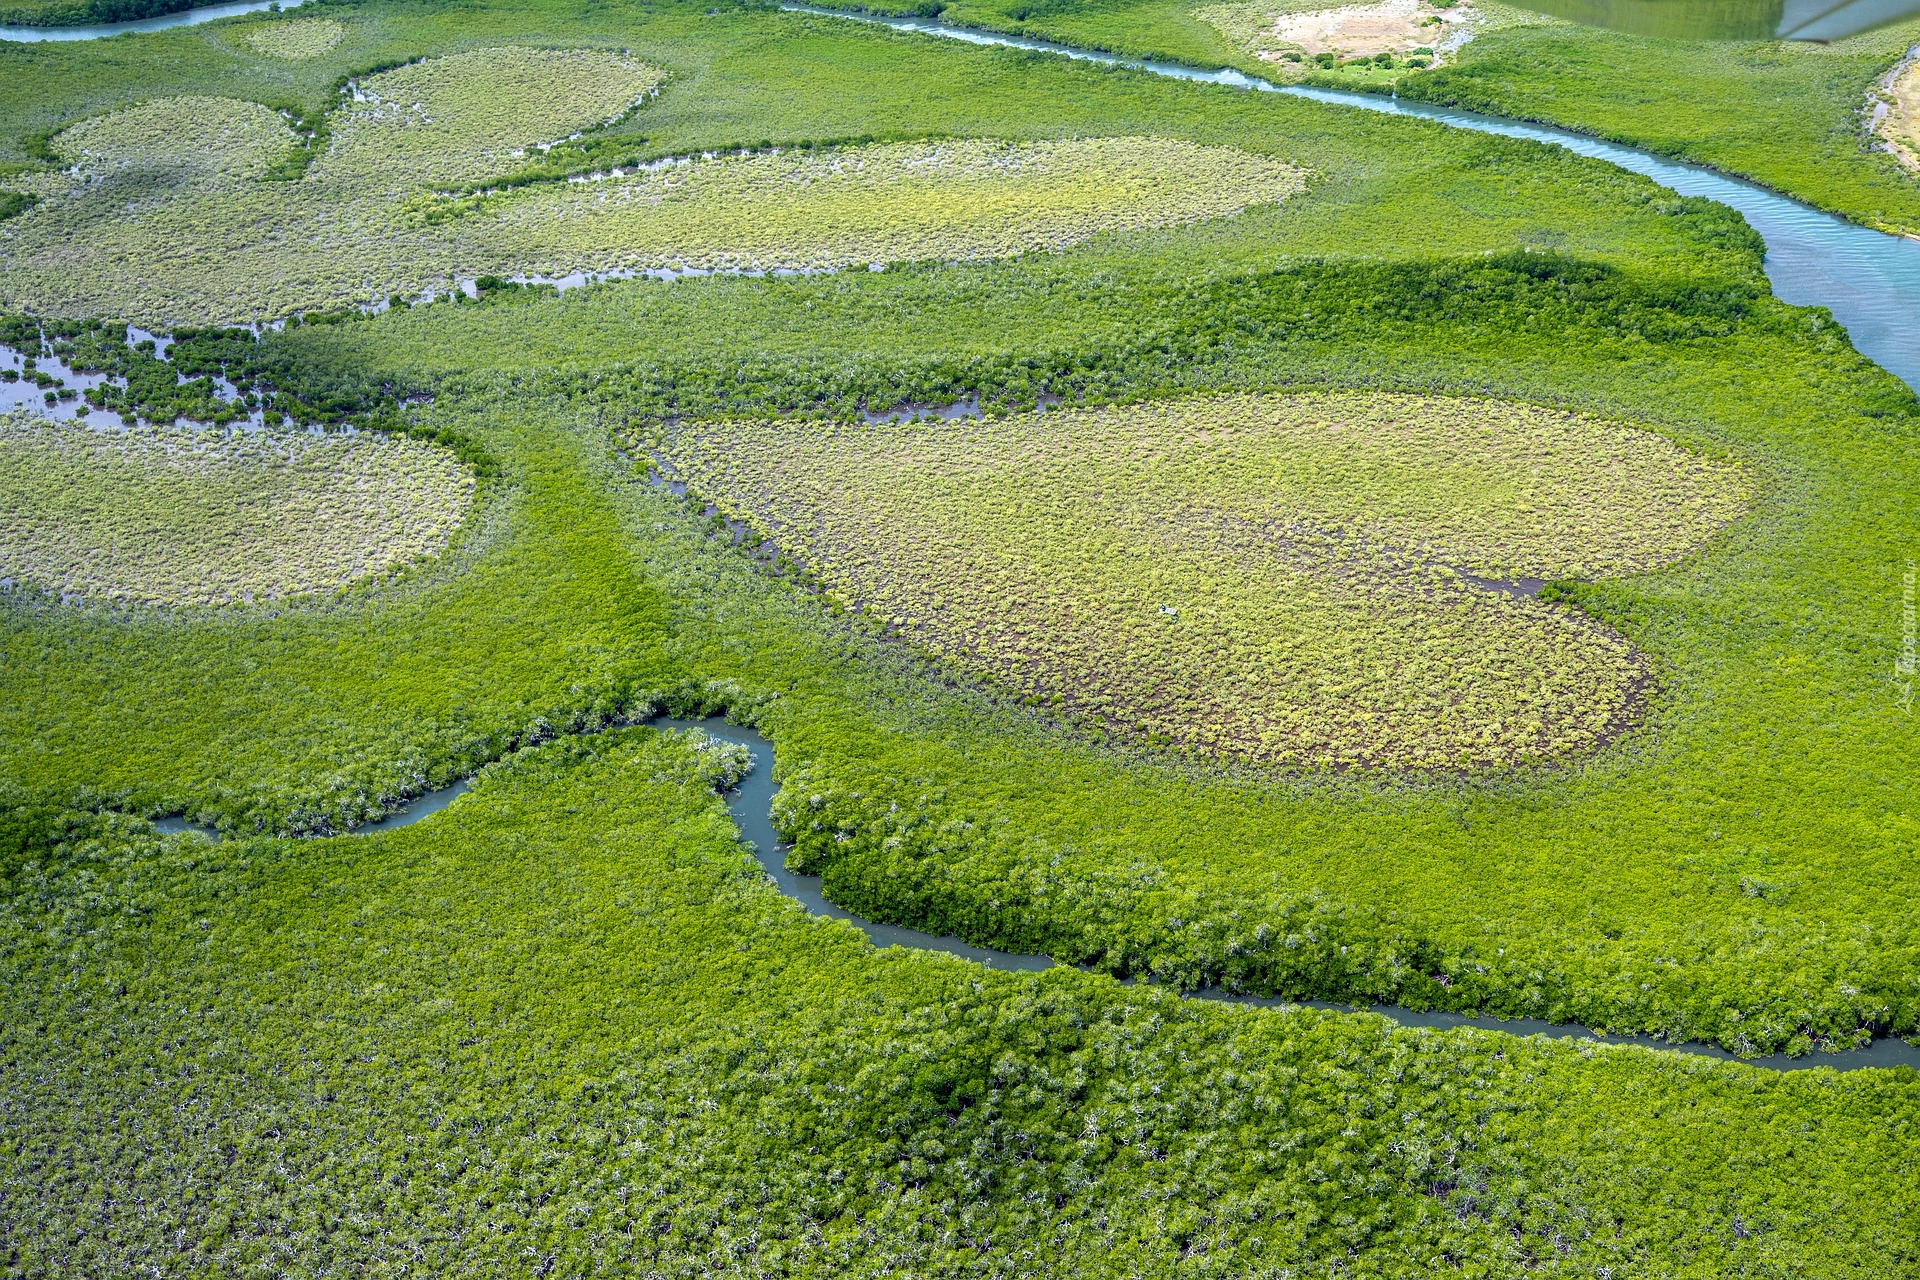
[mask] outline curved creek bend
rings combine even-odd
[[[773,744],[757,731],[714,717],[695,720],[661,717],[644,722],[658,729],[698,729],[716,739],[746,747],[753,764],[735,788],[723,794],[728,811],[763,872],[780,891],[816,916],[847,921],[862,931],[873,944],[937,952],[1002,970],[1039,971],[1061,964],[1048,956],[1015,954],[970,944],[955,936],[938,936],[905,927],[866,920],[826,900],[819,877],[796,874],[785,866],[786,849],[772,825],[770,811],[776,792]],[[1441,1029],[1468,1027],[1522,1036],[1542,1035],[1716,1058],[1772,1070],[1788,1071],[1825,1067],[1843,1071],[1904,1066],[1920,1069],[1920,1047],[1898,1038],[1880,1038],[1865,1048],[1793,1058],[1783,1054],[1743,1059],[1714,1045],[1673,1043],[1648,1037],[1602,1035],[1583,1026],[1523,1018],[1505,1019],[1382,1005],[1352,1006],[1325,1001],[1239,995],[1211,988],[1184,994],[1189,998],[1274,1008],[1303,1006],[1343,1012],[1364,1011],[1380,1015],[1402,1026]],[[465,780],[422,796],[377,821],[354,828],[348,835],[374,834],[410,825],[446,808],[471,787]],[[192,831],[217,839],[215,832],[177,817],[153,820],[159,830],[174,833]]]
[[[730,813],[761,867],[784,894],[802,903],[813,914],[852,922],[877,946],[897,946],[944,953],[1005,970],[1042,970],[1057,964],[1051,957],[1013,954],[971,945],[954,936],[940,937],[903,927],[867,921],[825,900],[818,877],[797,875],[785,867],[786,852],[770,820],[771,805],[777,789],[773,777],[773,745],[758,732],[715,718],[699,720],[659,719],[650,723],[663,728],[698,728],[715,738],[747,747],[754,767],[725,798]],[[1792,1070],[1826,1066],[1842,1070],[1899,1066],[1920,1067],[1920,1048],[1897,1038],[1883,1038],[1862,1049],[1792,1058],[1784,1054],[1744,1059],[1718,1047],[1693,1043],[1673,1044],[1648,1037],[1606,1036],[1574,1024],[1555,1024],[1539,1019],[1503,1019],[1375,1005],[1362,1007],[1404,1026],[1442,1029],[1465,1026],[1518,1035],[1536,1034],[1614,1044],[1633,1044],[1655,1049],[1718,1058],[1776,1070]],[[1344,1012],[1357,1007],[1326,1002],[1237,995],[1210,988],[1187,994],[1192,998],[1268,1007],[1307,1006]]]

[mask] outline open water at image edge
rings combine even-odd
[[[1914,388],[1920,384],[1920,241],[1859,226],[1742,179],[1565,130],[1376,94],[1273,83],[1232,70],[1207,71],[1171,63],[1122,57],[1050,42],[946,25],[933,20],[880,17],[786,2],[784,11],[863,22],[976,44],[1051,53],[1071,59],[1133,69],[1180,80],[1290,96],[1381,113],[1430,120],[1447,126],[1556,145],[1646,176],[1681,195],[1709,198],[1739,211],[1766,243],[1765,269],[1776,295],[1790,304],[1827,307],[1860,352]]]
[[[274,5],[275,0],[244,0],[240,2],[200,7],[162,16],[116,23],[58,27],[0,26],[0,40],[18,42],[65,42],[101,39],[124,34],[139,34],[195,25],[249,13],[265,11]],[[279,8],[284,10],[298,7],[303,0],[279,0]]]

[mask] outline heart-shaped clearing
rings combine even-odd
[[[836,599],[877,613],[935,653],[1034,698],[1125,732],[1220,756],[1289,767],[1451,768],[1526,763],[1588,749],[1630,723],[1651,673],[1624,637],[1577,610],[1536,598],[1539,581],[1646,572],[1684,556],[1739,513],[1753,487],[1739,466],[1694,455],[1647,431],[1574,414],[1502,402],[1343,393],[1232,396],[1109,410],[1055,412],[984,422],[858,426],[740,422],[681,426],[659,442],[658,457],[728,515],[746,522],[823,580]]]

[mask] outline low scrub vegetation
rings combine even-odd
[[[1780,1075],[1632,1049],[1399,1029],[1374,1016],[1224,1007],[1065,970],[1013,976],[938,956],[872,949],[847,925],[809,918],[759,877],[714,795],[729,762],[686,737],[641,729],[547,744],[483,773],[474,792],[429,822],[386,835],[308,842],[157,837],[138,819],[46,812],[9,795],[0,878],[0,1098],[7,1118],[0,1181],[15,1272],[36,1278],[148,1267],[166,1274],[411,1270],[475,1277],[528,1267],[700,1277],[728,1265],[800,1276],[1236,1275],[1310,1267],[1396,1277],[1468,1268],[1489,1277],[1647,1269],[1710,1276],[1728,1267],[1866,1277],[1913,1258],[1898,1226],[1920,1195],[1902,1141],[1920,1106],[1911,1074]]]
[[[8,420],[0,466],[0,554],[45,554],[0,600],[0,1270],[29,1275],[545,1274],[1882,1276],[1915,1270],[1912,1071],[1772,1071],[1663,1051],[1401,1027],[1300,999],[1501,1013],[1803,1057],[1920,1029],[1920,931],[1911,912],[1913,728],[1893,679],[1920,477],[1914,393],[1862,359],[1828,317],[1771,296],[1758,237],[1731,212],[1559,150],[1424,123],[759,8],[309,0],[299,13],[72,46],[0,47],[0,188],[40,200],[0,222],[0,291],[33,308],[0,321],[38,405],[55,360],[93,371],[83,425]],[[641,724],[662,712],[751,722],[777,746],[771,818],[832,902],[868,917],[1065,963],[1034,975],[869,944],[843,923],[809,918],[749,861],[716,791],[740,780],[741,752]],[[956,0],[950,17],[1253,62],[1173,0]],[[641,239],[720,265],[843,265],[827,273],[516,285],[517,271],[605,262]],[[266,56],[243,33],[309,19],[341,24],[340,43],[306,58]],[[417,825],[367,832],[365,823],[462,778],[472,790]],[[408,297],[470,260],[477,297]],[[283,329],[197,321],[295,312]]]
[[[1871,132],[1873,100],[1884,76],[1920,38],[1920,26],[1910,22],[1829,44],[1664,40],[1559,23],[1493,30],[1462,47],[1453,66],[1398,81],[1401,96],[1561,125],[1732,172],[1858,222],[1908,234],[1920,232],[1920,181],[1881,146]]]
[[[1610,577],[1658,567],[1688,552],[1735,514],[1747,489],[1736,468],[1688,456],[1647,432],[1509,405],[1389,396],[1212,399],[1105,412],[1059,412],[992,423],[877,427],[682,426],[660,450],[671,470],[825,584],[830,599],[866,610],[903,634],[1026,698],[1117,732],[1193,751],[1282,766],[1468,768],[1564,757],[1621,731],[1652,678],[1625,640],[1573,609],[1535,598],[1541,580]]]
[[[248,46],[260,54],[280,59],[301,60],[319,57],[339,43],[347,31],[341,22],[331,19],[290,18],[245,28],[243,37]]]
[[[333,590],[443,549],[471,503],[474,481],[445,450],[406,439],[209,430],[102,429],[52,424],[18,413],[0,422],[0,576],[72,598],[135,604],[208,605],[279,598]]]

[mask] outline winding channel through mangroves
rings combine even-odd
[[[1448,126],[1551,144],[1642,174],[1680,194],[1709,198],[1738,210],[1766,242],[1766,272],[1777,296],[1794,305],[1824,306],[1847,331],[1857,349],[1913,387],[1920,383],[1920,242],[1860,227],[1738,178],[1573,132],[1379,95],[1269,82],[1230,69],[1210,71],[910,18],[892,18],[784,3],[785,11],[882,25],[895,30],[1056,55],[1193,82],[1301,97],[1330,104],[1429,120]],[[791,873],[769,815],[774,793],[773,746],[760,733],[717,719],[694,721],[664,719],[651,722],[662,728],[699,728],[716,738],[745,746],[754,766],[727,798],[730,813],[762,868],[779,890],[819,916],[849,921],[874,943],[940,952],[1001,969],[1040,970],[1057,963],[1049,957],[1011,954],[855,916],[825,899],[818,878]],[[1713,1046],[1601,1035],[1581,1026],[1534,1019],[1502,1019],[1374,1005],[1366,1008],[1403,1025],[1436,1028],[1468,1026],[1519,1035],[1542,1034],[1736,1060],[1768,1069],[1920,1067],[1920,1048],[1897,1038],[1883,1038],[1862,1049],[1790,1058],[1783,1054],[1744,1059]],[[0,28],[0,40],[78,40],[186,25],[268,8],[265,0],[193,10],[145,21],[67,29]],[[367,834],[409,825],[445,808],[469,788],[465,781],[430,793],[354,833]],[[1303,1004],[1334,1010],[1348,1006],[1202,990],[1192,997],[1275,1007]],[[157,825],[170,832],[195,829],[181,819],[162,819]]]
[[[812,915],[850,922],[874,944],[942,953],[1003,970],[1039,971],[1061,963],[1045,955],[1021,955],[973,945],[955,936],[937,936],[910,928],[866,920],[825,899],[819,877],[797,874],[785,866],[789,846],[781,842],[770,817],[776,792],[773,744],[758,732],[717,717],[695,720],[660,717],[645,722],[656,729],[698,729],[713,738],[746,747],[752,767],[724,797],[728,811],[760,867],[781,893],[803,905]],[[1535,1034],[1717,1058],[1773,1070],[1794,1070],[1827,1067],[1842,1071],[1903,1066],[1920,1068],[1920,1047],[1898,1038],[1878,1038],[1865,1048],[1793,1058],[1783,1054],[1745,1059],[1712,1045],[1669,1042],[1648,1037],[1603,1035],[1576,1024],[1554,1023],[1541,1019],[1484,1017],[1383,1005],[1354,1006],[1322,1001],[1240,995],[1212,988],[1185,993],[1190,998],[1277,1008],[1305,1006],[1329,1010],[1373,1012],[1403,1026],[1439,1029],[1467,1027],[1523,1036]],[[471,788],[463,781],[417,798],[378,821],[354,828],[352,836],[371,834],[410,825],[446,808]],[[179,818],[162,818],[154,825],[167,832],[195,831],[214,839],[218,834]]]

